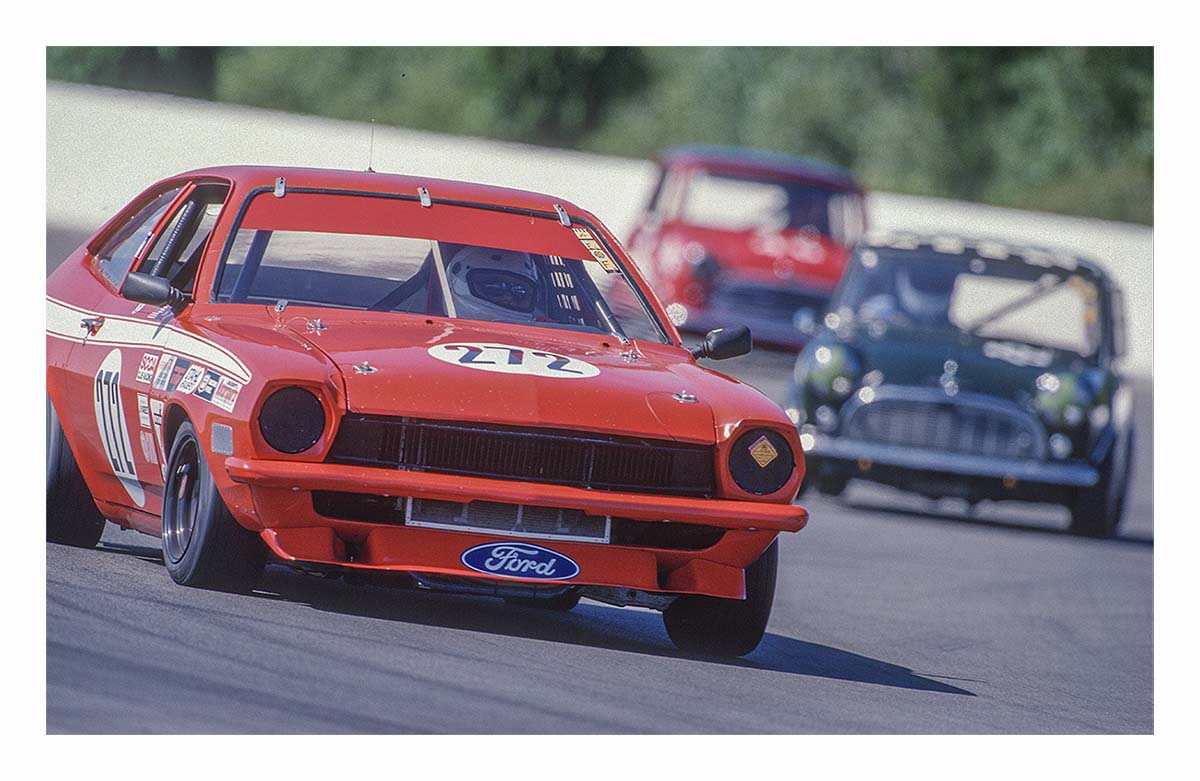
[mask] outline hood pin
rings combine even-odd
[[[368,361],[364,361],[360,364],[354,364],[353,367],[357,374],[372,374],[378,371],[376,368],[370,365]]]
[[[698,401],[697,397],[684,390],[682,390],[672,395],[675,400],[681,403],[695,403]]]

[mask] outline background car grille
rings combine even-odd
[[[829,299],[827,294],[813,293],[772,286],[741,284],[732,284],[720,287],[714,294],[714,300],[731,309],[746,311],[765,318],[781,318],[790,323],[795,313],[802,309],[810,309],[814,317],[819,317],[824,311]]]
[[[1044,458],[1045,441],[1041,427],[1032,416],[1017,409],[1006,409],[1004,405],[984,404],[965,401],[885,398],[857,406],[850,410],[843,424],[843,435],[852,439],[891,445],[956,453],[1008,458]]]
[[[345,415],[327,461],[334,463],[372,466],[567,485],[585,488],[710,497],[714,492],[713,454],[710,446],[548,429],[524,428],[362,415]]]

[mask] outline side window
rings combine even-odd
[[[203,250],[221,212],[229,188],[224,185],[202,185],[195,188],[192,194],[177,210],[140,265],[137,271],[167,277],[175,287],[190,293]]]
[[[131,265],[136,257],[150,239],[155,225],[182,188],[175,188],[157,196],[138,211],[120,228],[114,233],[96,253],[99,261],[98,267],[102,275],[116,287],[120,287]]]

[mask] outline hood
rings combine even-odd
[[[1010,341],[990,339],[951,332],[909,331],[891,328],[884,338],[875,339],[860,329],[844,342],[860,360],[862,374],[877,370],[883,374],[883,384],[942,388],[952,380],[959,391],[999,396],[1019,403],[1026,400],[1034,393],[1036,379],[1045,372],[1076,371],[1084,367],[1082,360],[1070,353]]]
[[[715,441],[714,417],[704,385],[728,380],[697,369],[682,348],[647,344],[634,361],[627,356],[631,349],[612,336],[578,331],[360,311],[301,310],[289,309],[285,326],[328,356],[343,375],[350,412],[571,429],[704,443]],[[681,402],[673,397],[685,389],[698,400]]]

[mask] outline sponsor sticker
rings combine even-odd
[[[182,394],[191,394],[198,386],[205,373],[204,367],[196,364],[191,364],[186,370],[176,385],[175,390]],[[175,370],[178,371],[178,363]],[[179,363],[186,363],[181,360]]]
[[[164,452],[164,457],[163,461],[165,462],[165,449],[163,443],[162,432],[164,405],[163,401],[156,399],[150,399],[150,405],[151,415],[155,440],[157,441],[159,452]],[[166,470],[166,466],[164,462],[160,467],[161,474],[165,482]]]
[[[148,396],[139,392],[137,395],[137,401],[139,417],[139,422],[142,427],[148,429],[151,427],[151,417]]]
[[[221,379],[220,383],[213,394],[211,402],[227,412],[232,412],[242,387],[241,383],[226,377]]]
[[[208,370],[204,374],[198,385],[193,392],[193,395],[205,400],[211,402],[214,394],[221,381],[221,376],[212,370]]]
[[[153,387],[157,390],[163,391],[167,390],[168,383],[172,375],[172,371],[176,362],[176,356],[168,354],[163,354],[153,381]]]
[[[576,577],[581,571],[579,565],[566,555],[545,547],[528,543],[497,542],[478,545],[463,552],[460,559],[465,566],[478,572],[497,577],[540,580],[566,580]]]
[[[602,246],[588,229],[575,226],[572,230],[583,246],[608,274],[619,272],[619,267],[611,257],[603,250]]]
[[[778,452],[765,435],[754,442],[749,449],[750,454],[754,460],[761,468],[765,468],[778,457]]]
[[[532,348],[500,344],[478,343],[447,343],[433,346],[427,350],[430,355],[440,361],[469,368],[500,373],[532,375],[564,379],[596,377],[600,372],[599,368],[585,361]]]
[[[150,384],[154,377],[159,358],[158,354],[148,353],[143,353],[135,378],[137,382],[145,384]]]
[[[158,461],[155,442],[153,434],[149,431],[139,431],[139,437],[141,446],[144,457],[149,464],[158,465]]]

